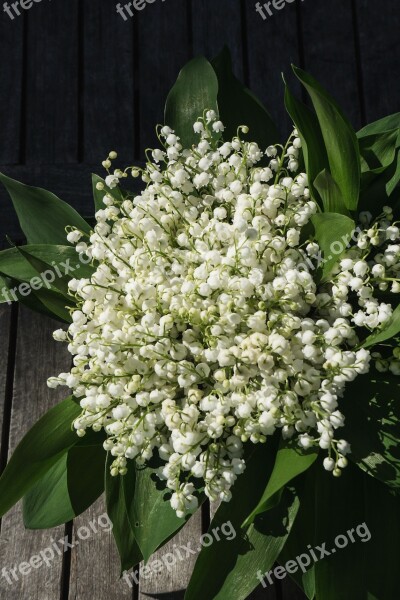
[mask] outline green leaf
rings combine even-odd
[[[226,46],[219,55],[211,62],[218,79],[218,104],[220,117],[225,127],[224,138],[230,140],[237,135],[238,126],[248,125],[251,141],[257,142],[261,149],[266,149],[269,145],[276,144],[279,139],[278,131],[267,110],[255,95],[238,80],[233,73],[230,52]]]
[[[156,476],[157,468],[148,467],[136,469],[136,479],[132,523],[134,533],[142,554],[145,561],[147,561],[153,553],[158,548],[175,533],[179,531],[185,524],[190,516],[185,519],[181,519],[177,517],[175,511],[171,508],[167,492],[164,485]]]
[[[299,490],[300,507],[295,522],[285,546],[278,559],[283,566],[289,560],[303,564],[303,569],[299,568],[291,575],[302,587],[310,599],[314,597],[315,591],[317,600],[336,600],[340,598],[355,598],[359,600],[370,600],[396,597],[397,571],[400,555],[400,544],[398,536],[390,534],[400,528],[400,500],[379,482],[370,477],[351,464],[343,470],[341,478],[336,478],[322,469],[320,464],[314,464],[306,474],[304,484]]]
[[[8,191],[18,217],[21,228],[29,244],[67,244],[65,229],[68,225],[73,227],[90,234],[90,228],[86,221],[69,205],[50,192],[42,189],[25,185],[10,178],[0,173],[0,180]]]
[[[400,305],[398,305],[393,311],[391,316],[380,331],[370,334],[363,343],[362,347],[366,348],[374,346],[387,340],[397,335],[400,331]]]
[[[104,490],[104,473],[106,454],[102,445],[104,438],[103,434],[93,434],[89,433],[82,440],[78,440],[75,446],[66,451],[46,474],[28,491],[23,500],[23,514],[25,527],[31,529],[42,529],[54,527],[67,522],[79,515],[92,505]]]
[[[306,89],[310,96],[316,112],[325,144],[331,174],[341,191],[347,209],[352,210],[357,209],[360,187],[360,174],[361,170],[358,143],[356,136],[350,124],[336,103],[314,78],[302,70],[293,66],[293,70],[295,74]]]
[[[105,475],[105,487],[107,512],[113,525],[113,533],[121,560],[121,572],[126,571],[140,563],[142,559],[142,555],[136,542],[133,530],[131,526],[131,521],[133,518],[133,507],[135,491],[135,465],[134,461],[128,461],[127,467],[129,472],[123,476],[112,477],[110,473],[110,464],[115,458],[109,455],[106,466]]]
[[[314,182],[314,185],[321,197],[325,213],[338,213],[347,215],[349,214],[346,208],[342,194],[338,186],[328,171],[325,169],[319,173]]]
[[[398,594],[398,566],[400,562],[400,545],[399,536],[391,533],[400,531],[400,497],[395,495],[379,482],[364,475],[363,482],[364,500],[365,504],[364,521],[371,536],[371,540],[360,544],[366,555],[363,573],[367,580],[368,591],[367,600],[396,598]]]
[[[119,187],[119,186],[113,189],[109,188],[105,183],[105,180],[96,174],[92,174],[92,186],[94,202],[95,212],[97,212],[102,209],[106,208],[106,207],[103,201],[105,195],[107,194],[114,198],[119,202],[123,200],[124,198],[123,194]],[[96,186],[99,182],[104,186],[102,190],[98,190]]]
[[[329,555],[320,558],[320,550],[316,553],[318,560],[315,565],[316,596],[317,600],[336,600],[343,597],[363,600],[395,598],[398,590],[398,582],[397,571],[400,560],[400,544],[399,537],[392,534],[400,529],[400,507],[399,498],[394,496],[379,482],[372,479],[350,464],[339,479],[333,478],[331,474],[320,469],[316,470],[315,504],[314,503],[315,524],[313,529],[315,533],[314,542],[309,538],[304,540],[306,550],[308,542],[313,546],[325,544]]]
[[[20,281],[25,282],[49,269],[54,273],[55,280],[69,281],[72,277],[78,275],[77,271],[79,270],[79,277],[84,277],[89,278],[94,271],[94,267],[89,264],[85,264],[80,260],[79,256],[74,247],[62,245],[36,244],[30,245],[15,247],[0,251],[0,272],[7,276]]]
[[[76,432],[72,430],[72,422],[81,413],[81,408],[70,397],[48,411],[32,428],[24,437],[17,447],[7,465],[0,479],[0,516],[2,516],[27,493],[40,478],[45,475],[47,471],[51,469],[65,451],[75,445],[77,441]]]
[[[72,299],[67,301],[64,296],[47,289],[43,288],[33,293],[37,299],[48,311],[51,316],[64,323],[71,323],[72,319],[71,318],[70,309],[73,308],[73,303]]]
[[[316,463],[303,474],[300,476],[302,483],[299,493],[300,506],[293,527],[278,559],[279,564],[285,567],[289,561],[292,561],[307,551],[307,543],[314,542],[315,512],[314,506],[315,502],[315,473],[316,469],[321,469],[321,465]],[[315,596],[315,570],[314,566],[310,566],[306,569],[299,568],[293,572],[293,565],[288,565],[290,577],[295,581],[303,591],[309,600],[313,600]]]
[[[355,224],[353,220],[347,216],[335,213],[323,213],[313,215],[311,221],[314,228],[314,236],[321,249],[323,256],[322,277],[322,281],[327,280],[332,270],[349,244],[352,235],[355,229]]]
[[[375,134],[377,134],[395,129],[397,129],[399,133],[397,144],[397,147],[400,147],[400,112],[383,118],[371,123],[364,127],[357,133],[357,137],[361,139],[361,138]]]
[[[400,150],[397,154],[397,158],[395,162],[395,167],[394,172],[391,177],[386,184],[386,192],[388,196],[391,196],[396,188],[400,182]]]
[[[279,447],[271,476],[263,493],[258,503],[246,519],[242,526],[247,526],[254,521],[255,517],[275,506],[279,498],[279,494],[286,485],[296,477],[308,469],[315,461],[318,455],[318,449],[314,448],[308,451],[302,450],[292,443],[282,440]]]
[[[75,303],[74,299],[67,294],[68,281],[74,276],[89,278],[94,271],[94,267],[81,261],[74,247],[68,246],[39,244],[11,248],[0,252],[0,272],[8,278],[5,287],[14,293],[6,295],[2,292],[0,302],[5,302],[9,300],[17,300],[39,312],[43,312],[66,322],[70,322],[70,313],[66,307],[73,307]],[[23,286],[23,293],[19,293],[20,283],[25,283],[29,286]]]
[[[260,516],[248,528],[241,528],[241,524],[261,494],[272,469],[274,453],[274,440],[251,449],[246,461],[247,467],[245,473],[239,476],[233,487],[233,497],[229,503],[223,503],[218,510],[209,528],[209,533],[214,542],[207,547],[203,547],[199,555],[184,600],[232,600],[244,600],[260,582],[259,576],[271,569],[280,553],[289,534],[299,506],[297,491],[293,488],[285,490],[279,506]],[[218,538],[214,535],[217,530]]]
[[[353,383],[347,385],[341,406],[346,419],[345,428],[341,435],[351,442],[351,450],[350,459],[370,475],[396,490],[400,489],[400,410],[398,400],[400,393],[400,379],[390,373],[380,373],[375,370],[366,375],[359,376]]]
[[[176,81],[167,98],[165,110],[165,123],[174,129],[179,137],[184,148],[190,148],[199,141],[199,136],[194,133],[193,126],[196,120],[203,115],[205,109],[212,109],[218,111],[217,103],[218,83],[214,70],[209,62],[203,56],[192,60],[182,69]]]
[[[398,136],[398,129],[393,130],[362,137],[359,141],[361,155],[364,161],[363,171],[373,170],[379,173],[381,172],[393,163],[396,155],[397,140]]]
[[[315,189],[314,182],[320,172],[328,167],[329,163],[321,130],[318,120],[315,113],[293,95],[285,81],[285,107],[293,122],[297,129],[302,142],[302,149],[311,192],[314,199],[320,204],[320,199]]]

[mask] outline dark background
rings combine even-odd
[[[116,0],[43,0],[13,20],[0,11],[0,169],[16,179],[51,190],[86,214],[91,213],[91,187],[89,175],[92,170],[102,173],[101,162],[112,148],[117,150],[124,165],[143,159],[145,148],[154,144],[154,125],[162,121],[165,98],[180,69],[188,59],[201,53],[212,59],[226,43],[231,49],[235,72],[265,103],[284,133],[289,129],[289,121],[283,109],[282,71],[290,77],[290,62],[309,70],[336,98],[356,128],[367,122],[400,110],[400,61],[399,42],[400,8],[398,0],[296,0],[264,21],[255,11],[255,0],[156,0],[126,22],[116,13]],[[0,243],[4,245],[6,232],[15,239],[20,237],[9,201],[0,190]]]

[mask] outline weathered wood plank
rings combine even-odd
[[[55,322],[36,315],[22,307],[19,322],[13,400],[9,444],[9,456],[22,437],[37,420],[52,406],[66,394],[61,391],[56,393],[47,388],[46,381],[48,377],[68,369],[70,360],[66,347],[54,342],[51,335],[56,326]],[[22,523],[21,506],[17,505],[3,518],[0,549],[1,553],[1,566],[10,569],[18,567],[52,546],[53,540],[57,541],[64,537],[64,526],[47,531],[25,531]],[[62,566],[62,557],[53,551],[54,556],[48,567],[42,564],[36,568],[20,567],[26,572],[25,576],[17,570],[16,576],[19,580],[13,581],[13,576],[9,574],[11,585],[4,576],[0,578],[0,597],[12,600],[19,600],[23,598],[40,598],[40,600],[55,600],[59,598]]]
[[[0,19],[0,51],[2,58],[0,65],[0,79],[3,92],[0,96],[0,130],[1,134],[0,153],[0,163],[11,164],[19,162],[21,158],[21,140],[23,132],[20,128],[25,117],[23,100],[24,94],[24,81],[26,74],[24,67],[24,16],[10,18],[4,12]]]
[[[248,64],[248,83],[250,88],[266,106],[273,118],[281,134],[286,137],[290,132],[292,125],[284,107],[284,88],[281,75],[282,71],[287,76],[290,72],[290,63],[300,64],[299,44],[298,40],[297,3],[289,4],[282,4],[283,9],[274,11],[272,17],[265,13],[265,20],[255,11],[255,2],[245,2]],[[293,82],[292,89],[296,92],[300,90],[300,86]]]
[[[164,122],[164,107],[168,92],[174,83],[180,70],[192,56],[191,47],[191,35],[188,10],[189,4],[187,0],[169,0],[163,3],[159,1],[146,7],[144,11],[135,16],[139,33],[138,43],[140,48],[139,83],[140,107],[139,111],[140,123],[140,151],[142,156],[145,148],[160,146],[155,134],[156,124]]]
[[[315,0],[298,4],[301,15],[304,68],[308,71],[331,93],[352,123],[357,128],[361,127],[360,106],[360,97],[358,88],[357,65],[356,57],[352,5],[348,0],[336,0],[332,3],[321,0]]]
[[[134,45],[133,18],[128,18],[126,22],[116,13],[115,2],[83,0],[83,77],[81,93],[83,94],[83,160],[87,162],[98,163],[105,159],[111,150],[118,151],[123,162],[131,164],[134,147],[134,85],[133,77],[134,67]]]
[[[181,600],[183,596],[193,570],[197,555],[192,554],[186,558],[186,551],[180,546],[188,546],[192,549],[198,552],[200,548],[202,531],[201,518],[201,510],[198,510],[176,537],[174,538],[152,556],[148,563],[149,569],[147,570],[141,565],[141,573],[139,585],[139,600],[148,600],[149,597],[157,598],[162,594],[163,600]],[[155,560],[163,562],[163,568],[161,569],[158,564],[154,565],[161,570],[158,572],[150,566]],[[173,559],[166,555],[169,553],[175,557],[176,563],[167,567],[166,564],[169,560],[171,564]]]
[[[203,54],[210,60],[216,56],[221,51],[224,44],[229,47],[232,57],[232,61],[235,73],[240,80],[244,78],[243,66],[242,27],[241,10],[240,1],[224,0],[192,0],[192,19],[193,45],[194,55]]]
[[[110,600],[121,600],[125,598],[132,598],[132,588],[124,579],[120,579],[120,567],[118,553],[114,541],[103,498],[101,498],[85,513],[74,520],[74,536],[78,544],[72,549],[69,591],[68,600],[86,600],[91,597]],[[91,535],[86,539],[80,539],[80,528],[88,528]],[[88,533],[83,529],[82,538]]]
[[[27,26],[27,58],[26,103],[25,117],[26,121],[26,142],[25,157],[27,163],[63,163],[76,162],[78,158],[78,71],[78,12],[79,0],[69,0],[68,3],[47,3],[35,4],[26,12]]]
[[[358,26],[364,99],[366,121],[370,122],[398,111],[400,99],[400,80],[398,76],[400,69],[400,54],[398,50],[398,36],[400,28],[400,14],[397,3],[372,2],[368,0],[355,0],[356,11],[356,18]]]
[[[11,318],[11,308],[6,305],[1,305],[0,308],[0,444],[4,449],[4,444],[3,435],[8,433],[3,431],[4,418],[8,419],[8,415],[4,415],[6,399],[6,389],[8,369],[8,360],[9,342]],[[3,456],[0,456],[0,461],[3,462]],[[9,440],[5,440],[6,444]]]

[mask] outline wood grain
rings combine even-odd
[[[83,55],[81,93],[83,97],[81,132],[83,139],[82,158],[84,162],[101,163],[112,149],[118,151],[123,164],[132,164],[134,145],[134,82],[133,78],[134,48],[133,19],[124,20],[116,13],[115,2],[86,0],[82,0],[83,4],[82,23],[83,35],[81,43]]]
[[[255,11],[255,2],[244,2],[245,8],[247,44],[247,58],[248,83],[250,88],[262,101],[272,116],[282,136],[286,138],[292,127],[291,122],[284,108],[284,87],[281,75],[282,71],[287,77],[290,73],[291,62],[300,66],[300,51],[301,42],[298,37],[298,26],[296,4],[281,5],[285,8],[275,12],[265,20]],[[301,90],[299,85],[294,81],[292,87],[294,92]]]
[[[78,147],[78,102],[79,98],[78,87],[78,10],[79,0],[68,0],[68,3],[43,2],[33,6],[26,12],[27,28],[26,44],[27,66],[26,91],[26,141],[25,158],[27,163],[68,163],[77,161]]]
[[[4,417],[6,385],[7,381],[8,361],[10,327],[11,313],[11,308],[5,305],[0,305],[0,437],[0,444],[3,436],[3,429]]]
[[[175,538],[174,538],[152,556],[148,563],[150,570],[145,572],[141,564],[141,574],[139,585],[139,600],[148,600],[148,598],[160,598],[160,600],[181,600],[190,578],[196,558],[193,554],[186,558],[186,551],[179,548],[188,545],[194,550],[200,548],[200,539],[202,534],[201,515],[200,509],[188,522]],[[165,557],[167,553],[173,554],[177,559],[175,564],[158,572],[153,568],[151,568],[151,563],[156,560],[161,561]],[[184,559],[179,559],[179,553]]]
[[[18,332],[14,387],[9,444],[9,457],[23,436],[40,417],[63,397],[63,391],[56,392],[47,388],[46,381],[48,377],[68,369],[70,360],[65,347],[52,340],[52,331],[58,326],[54,322],[35,315],[26,309],[21,309]],[[22,522],[21,505],[15,507],[3,518],[0,542],[0,565],[9,569],[19,565],[52,545],[52,539],[58,540],[64,537],[64,527],[43,531],[25,531]],[[56,557],[50,566],[41,566],[25,575],[17,574],[18,579],[11,586],[4,577],[0,577],[0,597],[8,600],[27,599],[54,600],[59,598],[62,563],[62,557]]]
[[[219,54],[225,44],[228,46],[231,52],[233,65],[236,76],[242,80],[244,76],[243,61],[242,28],[241,7],[240,2],[229,0],[220,0],[212,3],[208,0],[192,0],[192,17],[193,49],[195,55],[204,55],[210,60]]]
[[[132,589],[126,581],[120,578],[119,558],[112,534],[109,527],[105,509],[104,499],[100,498],[89,510],[74,520],[74,536],[78,544],[72,550],[68,600],[86,600],[92,597],[102,600],[121,600],[127,598],[132,599]],[[79,538],[78,532],[81,527],[88,527],[92,534],[85,540]],[[93,530],[89,524],[93,524]]]
[[[159,144],[155,134],[156,124],[164,122],[164,107],[166,98],[180,71],[187,61],[192,58],[191,41],[191,24],[189,20],[189,0],[169,0],[165,2],[158,0],[136,16],[139,35],[138,40],[139,61],[138,70],[139,115],[140,123],[140,151],[142,156],[145,149],[149,147],[155,147]]]
[[[370,122],[398,111],[400,102],[399,89],[400,56],[398,42],[398,33],[400,29],[400,14],[397,3],[391,2],[382,3],[369,0],[354,0],[360,48],[361,72],[366,122]]]
[[[314,76],[336,100],[355,128],[361,128],[360,105],[360,98],[358,86],[356,48],[354,36],[354,26],[351,2],[347,0],[336,0],[332,2],[327,2],[323,0],[315,0],[300,3],[302,34],[302,41],[304,68]]]
[[[26,77],[26,66],[24,54],[24,43],[25,21],[23,16],[12,20],[3,12],[0,19],[0,53],[2,58],[0,62],[0,77],[2,93],[0,93],[0,130],[1,134],[0,153],[0,164],[11,164],[18,163],[23,157],[25,111],[24,106],[24,81]]]

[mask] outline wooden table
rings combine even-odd
[[[154,125],[162,121],[164,99],[184,63],[193,55],[204,54],[211,59],[226,42],[231,48],[236,73],[264,101],[285,135],[291,126],[283,108],[281,70],[290,78],[290,62],[309,70],[335,96],[355,127],[400,109],[400,54],[398,48],[400,13],[395,0],[307,0],[289,3],[265,21],[256,13],[254,0],[157,0],[125,22],[115,11],[115,0],[58,0],[37,4],[13,20],[0,13],[0,140],[0,170],[15,178],[50,189],[88,216],[92,210],[90,172],[101,171],[100,163],[111,149],[118,150],[122,165],[143,160],[144,149],[155,144]],[[61,397],[46,387],[46,377],[69,368],[69,357],[64,348],[52,341],[51,333],[56,324],[17,307],[0,307],[0,421],[2,425],[0,468],[31,424]],[[131,588],[123,581],[118,581],[118,561],[110,533],[102,531],[60,556],[50,567],[40,567],[11,586],[0,576],[0,597],[9,600],[109,600],[157,598],[166,600],[182,598],[194,561],[180,562],[172,572],[140,581]],[[101,515],[105,508],[100,500],[92,509],[68,526],[41,532],[24,531],[19,506],[1,520],[0,567],[13,567],[49,546],[51,538],[58,539]],[[304,596],[286,579],[269,590],[258,589],[250,598],[297,600]],[[22,238],[8,200],[1,189],[1,244],[7,232],[16,242]],[[171,544],[197,539],[207,527],[210,517],[207,509],[197,515]],[[291,78],[292,88],[301,95],[298,84]]]

